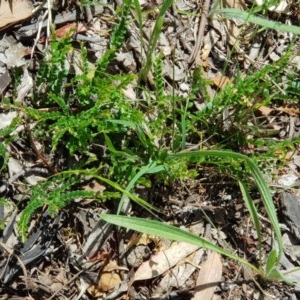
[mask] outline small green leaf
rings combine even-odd
[[[277,249],[273,249],[269,254],[266,265],[266,274],[268,278],[269,276],[269,274],[271,274],[275,267],[276,266],[278,253]]]
[[[271,280],[282,281],[289,285],[294,285],[294,283],[288,278],[276,267],[275,266],[267,276],[266,279]]]

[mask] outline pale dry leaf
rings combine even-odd
[[[279,55],[274,52],[272,52],[269,57],[270,57],[270,59],[274,62],[279,61],[280,57]]]
[[[10,125],[12,122],[17,116],[17,112],[16,111],[12,111],[10,112],[9,112],[5,114],[6,113],[1,113],[0,116],[0,129],[2,129]]]
[[[24,168],[20,162],[12,157],[10,157],[8,161],[8,170],[10,178],[14,176],[14,175],[19,173],[23,171]]]
[[[249,54],[248,55],[250,61],[255,61],[258,57],[260,52],[261,46],[262,48],[262,43],[261,41],[257,41],[255,40],[251,45]]]
[[[122,63],[125,68],[129,70],[134,71],[136,67],[136,63],[134,58],[132,52],[127,52],[129,53],[118,53],[116,57],[116,59],[117,61]]]
[[[222,75],[218,75],[218,74],[212,78],[212,80],[214,84],[215,85],[219,88],[222,89],[226,87],[229,83],[231,83],[230,79],[226,76]]]
[[[122,280],[118,272],[118,271],[122,269],[124,270],[124,268],[119,266],[118,265],[116,261],[110,261],[104,268],[100,277],[98,284],[98,289],[103,292],[107,292],[112,290],[118,285],[122,282]]]
[[[298,179],[298,176],[297,176],[291,172],[290,173],[282,175],[278,178],[278,184],[288,188],[289,187],[291,187],[295,185]]]
[[[9,1],[1,1],[0,10],[0,30],[10,25],[12,25],[28,18],[32,15],[32,11],[33,7],[31,2],[27,0],[15,0],[11,2],[13,3],[11,8],[10,5]]]
[[[118,285],[120,285],[122,281],[121,277],[119,273],[120,270],[124,270],[124,268],[119,266],[118,265],[116,261],[110,261],[104,268],[101,273],[99,280],[97,284],[93,284],[88,287],[87,290],[90,295],[95,298],[99,298],[104,297],[106,293],[111,291],[115,289]]]
[[[136,101],[137,97],[134,86],[131,84],[129,85],[121,91],[123,92],[124,96],[128,98],[128,100],[132,101]]]
[[[11,36],[6,36],[0,40],[0,62],[4,65],[5,65],[9,68],[18,67],[23,66],[26,62],[24,58],[28,52],[28,48],[24,46]]]
[[[294,153],[294,150],[293,152],[293,157],[292,155],[293,163],[293,164],[300,168],[300,155],[298,154],[299,152],[298,153]]]
[[[15,100],[16,103],[22,102],[24,99],[28,94],[33,86],[33,80],[26,67],[23,68],[24,72],[21,79],[20,83],[17,88],[17,97]]]
[[[166,62],[167,63],[163,65],[163,71],[168,77],[177,82],[178,81],[180,81],[184,79],[186,75],[184,67],[180,68],[179,66],[174,66]]]
[[[265,116],[271,115],[270,114],[273,110],[273,109],[267,106],[262,106],[258,108],[259,111]]]
[[[87,191],[92,191],[96,193],[103,193],[106,189],[106,187],[97,181],[95,180],[92,181],[87,184],[83,186],[83,189]]]
[[[224,7],[231,8],[235,8],[243,10],[247,9],[247,7],[246,3],[242,0],[227,0],[223,1],[223,3]]]
[[[226,20],[224,21],[227,35],[227,39],[230,44],[230,45],[234,46],[233,45],[238,49],[240,38],[241,40],[241,34],[243,25],[244,25],[243,21],[237,20],[224,19]]]
[[[188,257],[183,260],[183,263],[177,264],[172,270],[172,272],[167,272],[159,283],[157,287],[161,293],[166,293],[174,288],[177,289],[183,288],[188,280],[192,278],[192,274],[194,273],[202,258],[205,252],[205,249],[200,249]]]
[[[112,290],[123,281],[118,273],[110,272],[106,272],[101,275],[100,280],[98,284],[98,289],[103,292],[107,292]]]
[[[38,281],[43,283],[44,286],[50,286],[54,283],[54,279],[53,276],[50,275],[46,273],[37,273],[38,275]]]
[[[1,97],[8,86],[9,86],[12,80],[12,79],[8,71],[8,70],[4,69],[2,73],[0,69],[0,95]]]
[[[63,284],[63,285],[67,285],[68,284],[68,280],[66,272],[66,270],[62,268],[63,269],[60,269],[59,273],[55,276],[55,280]]]
[[[188,256],[199,248],[198,246],[192,245],[185,243],[178,243],[171,246],[171,247],[163,251],[158,252],[156,255],[152,256],[150,260],[143,263],[137,270],[134,276],[133,281],[150,279],[158,276],[162,274],[174,266],[184,258]]]
[[[196,291],[192,300],[204,300],[202,299],[210,300],[213,296],[216,288],[219,282],[222,278],[222,263],[221,256],[217,253],[211,253],[203,264],[199,273],[197,280],[197,284]]]
[[[275,109],[278,111],[283,112],[291,116],[297,117],[295,116],[300,116],[300,108],[298,107],[280,107]]]
[[[243,24],[244,24],[244,21],[235,19],[236,20],[225,19],[224,24],[225,24],[225,28],[227,35],[227,39],[230,45],[234,45],[238,50],[239,48],[239,41]],[[232,8],[241,10],[245,10],[247,7],[244,1],[242,0],[225,0],[224,3],[224,8]]]
[[[297,70],[300,70],[300,55],[296,55],[292,58],[291,59],[291,64],[297,68]]]

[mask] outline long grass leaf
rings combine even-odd
[[[164,16],[166,12],[172,5],[174,1],[175,0],[165,0],[162,5],[159,12],[153,31],[150,38],[149,45],[146,56],[146,63],[143,69],[141,70],[140,75],[140,79],[145,80],[146,77],[151,66],[152,60],[152,55],[156,46],[158,39],[162,29]]]
[[[129,198],[131,199],[139,205],[150,212],[157,211],[158,213],[158,210],[146,201],[143,199],[121,187],[119,184],[99,175],[95,173],[97,171],[93,170],[70,170],[68,171],[64,171],[59,173],[62,174],[72,174],[86,176],[91,176],[100,181],[105,183],[119,191],[124,194]]]
[[[127,186],[125,190],[129,192],[133,189],[139,179],[146,174],[152,174],[160,172],[165,170],[165,167],[162,165],[157,165],[156,162],[150,162],[150,163],[140,169],[138,173],[135,174],[135,175],[130,181]],[[119,214],[121,211],[125,201],[128,196],[125,194],[123,194],[123,195],[118,206],[117,214]]]
[[[262,262],[262,238],[261,227],[260,223],[256,206],[254,204],[253,200],[250,195],[245,182],[241,179],[238,179],[239,186],[243,196],[243,199],[250,214],[257,233],[258,238],[258,242],[259,258],[261,264]]]
[[[217,246],[211,242],[206,240],[191,233],[183,230],[174,226],[169,225],[158,221],[139,218],[107,214],[101,214],[100,216],[104,221],[133,230],[160,237],[166,239],[189,243],[200,247],[205,249],[214,251],[222,255],[226,256],[247,266],[259,274],[261,273],[256,267],[247,261],[239,257],[233,253],[222,248]]]
[[[300,35],[300,28],[299,26],[287,25],[280,22],[275,21],[266,19],[262,17],[259,17],[254,15],[250,12],[244,11],[238,9],[230,8],[226,8],[224,9],[217,9],[212,11],[211,14],[219,14],[223,15],[227,18],[232,18],[242,20],[246,22],[252,23],[263,27],[275,30],[282,32],[286,32],[293,33],[299,35]]]
[[[254,161],[250,158],[242,154],[234,152],[222,150],[200,150],[202,151],[182,152],[168,155],[170,158],[176,159],[180,158],[193,159],[200,162],[200,158],[207,157],[217,157],[230,158],[236,160],[240,160],[244,162],[247,166],[255,182],[262,197],[262,201],[266,209],[269,219],[271,223],[277,239],[279,246],[279,252],[277,260],[278,264],[279,263],[283,250],[283,245],[281,233],[275,207],[272,198],[270,191],[258,167]]]
[[[141,50],[140,48],[141,53],[143,53],[143,49],[145,49],[145,45],[143,37],[143,20],[142,9],[140,5],[139,0],[134,0],[134,12],[132,14],[136,17],[139,29],[140,38],[141,42]]]

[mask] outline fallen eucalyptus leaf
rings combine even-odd
[[[5,28],[8,26],[12,25],[28,18],[32,15],[32,9],[33,7],[31,2],[27,0],[13,0],[15,1],[1,1],[0,8],[0,30]]]

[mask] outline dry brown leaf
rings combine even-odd
[[[191,254],[199,248],[198,246],[192,245],[185,243],[179,243],[173,245],[169,248],[163,251],[161,251],[155,255],[148,261],[144,262],[137,270],[134,276],[133,281],[142,280],[153,278],[162,274],[174,266],[184,258]]]
[[[94,180],[87,184],[88,185],[83,186],[83,189],[87,191],[92,191],[97,193],[101,193],[105,191],[106,189],[106,187],[98,182],[99,181]]]
[[[235,20],[225,19],[224,22],[226,30],[227,35],[227,39],[230,45],[234,45],[238,50],[239,48],[239,43],[241,31],[244,23],[245,22],[240,20],[234,19]],[[224,3],[224,8],[234,8],[242,10],[245,10],[247,7],[244,1],[242,0],[225,0]]]
[[[60,38],[80,33],[85,32],[87,31],[87,27],[82,23],[78,23],[72,22],[74,23],[69,23],[63,26],[56,30],[55,31],[55,36],[58,38]],[[45,43],[47,41],[52,41],[52,39],[50,38],[42,37],[39,42],[41,43]]]
[[[213,253],[208,256],[207,260],[203,263],[202,267],[197,279],[197,285],[195,294],[192,300],[210,300],[213,296],[218,283],[222,278],[222,263],[221,256],[217,253]]]
[[[102,297],[106,293],[111,291],[118,285],[122,282],[121,276],[119,275],[118,271],[122,269],[124,270],[125,269],[121,267],[115,262],[117,261],[111,261],[106,265],[101,274],[99,280],[98,285],[94,285],[89,286],[88,291],[93,297]]]
[[[141,234],[136,234],[132,236],[130,241],[127,246],[129,248],[139,245],[147,245],[151,243],[154,243],[156,246],[156,250],[161,244],[161,239],[159,238],[158,237],[143,233],[139,233]]]
[[[298,116],[300,115],[300,111],[299,107],[278,107],[280,108],[275,108],[276,111],[283,112],[289,114],[291,116]],[[262,106],[257,109],[265,116],[271,115],[270,114],[271,112],[275,110],[266,106]]]
[[[223,3],[224,7],[229,8],[236,8],[242,10],[248,9],[247,8],[247,7],[246,3],[242,0],[227,0],[223,1]]]
[[[212,78],[212,80],[214,84],[215,85],[219,88],[224,89],[227,84],[231,83],[230,79],[226,76],[222,75],[216,75],[216,76]]]
[[[262,106],[257,109],[263,114],[261,115],[268,116],[273,110],[273,109],[269,107],[266,106]]]
[[[275,110],[289,114],[291,116],[300,116],[300,111],[299,107],[282,107],[278,108]]]
[[[173,268],[171,272],[166,272],[163,276],[162,280],[158,284],[155,289],[161,294],[166,293],[171,290],[176,289],[181,289],[185,286],[188,285],[192,277],[193,279],[193,274],[197,268],[204,255],[205,251],[204,249],[199,249],[189,256],[183,260],[183,263],[179,263]]]
[[[32,15],[32,11],[33,7],[31,2],[27,0],[15,0],[13,1],[12,2],[12,7],[10,7],[9,1],[1,1],[0,10],[0,30],[5,28],[8,26],[12,25],[28,18]]]
[[[118,273],[110,272],[112,273],[106,272],[101,275],[100,280],[98,284],[98,289],[103,292],[107,292],[112,290],[118,285],[122,282],[120,275]]]

